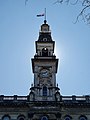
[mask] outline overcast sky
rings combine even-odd
[[[0,94],[9,95],[28,95],[30,91],[29,90],[30,86],[33,81],[33,77],[31,61],[35,53],[35,42],[38,38],[41,23],[43,25],[44,17],[37,18],[36,15],[44,13],[44,8],[48,9],[47,10],[47,22],[50,26],[52,33],[52,37],[54,41],[55,39],[55,53],[59,61],[57,77],[57,82],[59,85],[61,94],[64,95],[85,95],[90,94],[90,26],[85,23],[80,19],[80,21],[75,24],[74,23],[78,14],[80,10],[80,6],[79,5],[75,6],[63,4],[64,5],[56,4],[52,4],[56,1],[54,0],[28,0],[28,1],[25,7],[25,1],[23,0],[0,0]]]

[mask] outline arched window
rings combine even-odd
[[[48,57],[48,49],[46,47],[42,49],[42,56],[46,57],[47,55]]]
[[[4,115],[2,118],[2,120],[10,120],[10,116],[8,115]]]
[[[64,120],[71,120],[71,117],[67,115],[68,116],[65,116]]]
[[[25,116],[23,115],[19,115],[17,119],[18,120],[25,120]]]
[[[47,120],[49,119],[45,116],[44,116],[40,119],[43,120]]]
[[[79,120],[87,120],[87,117],[85,116],[80,116]]]
[[[47,87],[45,85],[43,88],[43,96],[47,96]]]
[[[19,120],[23,120],[25,119],[21,117],[20,119],[19,117]]]

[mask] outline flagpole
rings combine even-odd
[[[45,13],[44,17],[45,15],[44,20],[45,25],[47,21],[46,20],[46,9],[45,7],[45,11],[44,15]]]

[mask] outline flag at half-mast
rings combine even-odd
[[[38,14],[37,17],[41,17],[46,15],[44,13],[42,14]]]

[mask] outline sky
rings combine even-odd
[[[28,95],[30,91],[30,87],[33,82],[33,76],[32,69],[31,58],[33,58],[36,51],[35,50],[35,41],[38,39],[40,27],[44,20],[44,17],[37,18],[36,15],[44,13],[44,9],[46,8],[46,16],[47,22],[50,26],[51,31],[52,33],[52,37],[55,42],[55,53],[57,57],[59,60],[57,77],[56,79],[60,89],[60,93],[63,95],[90,95],[90,38],[90,26],[83,22],[81,18],[78,20],[80,21],[75,24],[76,18],[79,13],[81,8],[80,5],[62,4],[54,4],[55,0],[28,0],[27,4],[25,6],[25,0],[0,0],[0,95]]]

